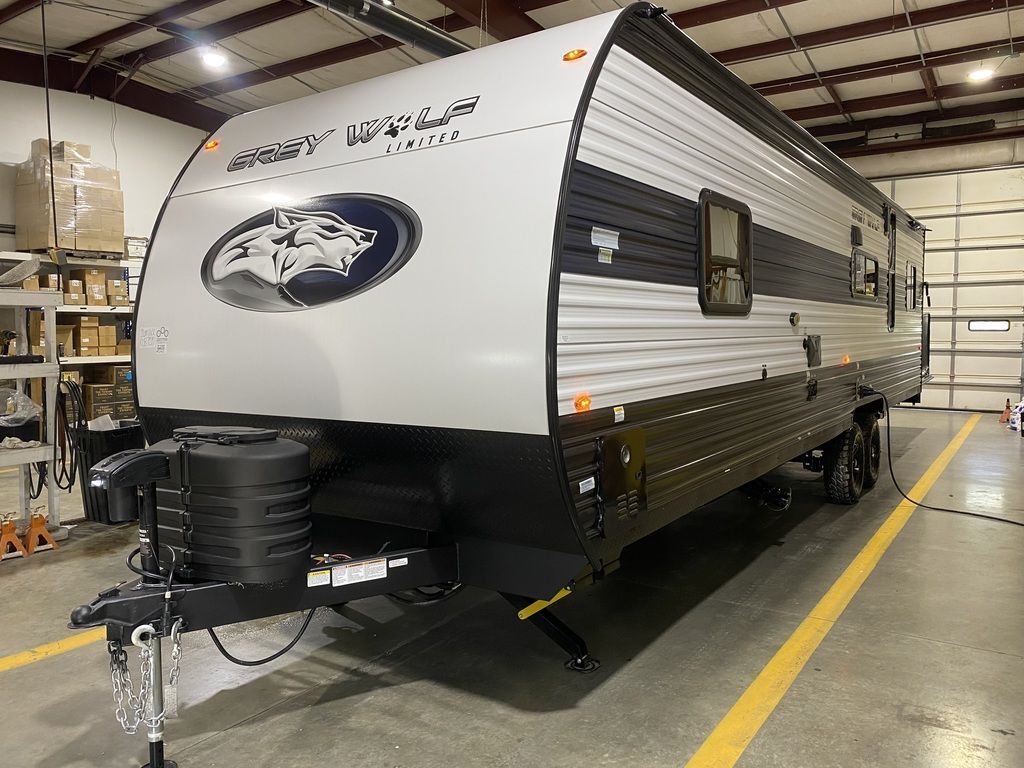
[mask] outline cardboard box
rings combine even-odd
[[[99,348],[94,346],[95,347],[81,347],[77,348],[78,356],[83,357],[93,357],[98,356],[99,352],[98,351]]]
[[[149,237],[126,236],[124,239],[124,253],[126,258],[137,259],[142,259],[145,257],[149,242]]]
[[[106,281],[106,292],[108,296],[121,295],[128,296],[129,290],[127,281],[123,279],[109,280]]]
[[[90,383],[83,386],[83,398],[87,407],[97,404],[111,403],[115,402],[114,393],[114,385],[108,384],[94,384]]]
[[[65,281],[65,293],[77,293],[79,294],[84,293],[84,285],[82,280],[72,278]]]
[[[87,406],[86,409],[86,418],[90,420],[106,416],[114,417],[115,404],[97,404],[91,407]]]
[[[99,356],[115,356],[117,352],[116,351],[116,345],[101,345],[99,348]]]
[[[118,342],[117,347],[117,355],[128,355],[132,354],[132,344],[131,340],[126,339]]]
[[[131,306],[131,301],[128,295],[112,295],[108,296],[108,305],[115,306]]]
[[[107,306],[107,300],[105,295],[86,295],[86,306]]]
[[[58,354],[64,357],[70,357],[75,356],[74,331],[74,326],[69,326],[60,325],[56,326]]]
[[[118,384],[131,383],[132,379],[132,370],[130,366],[124,365],[99,365],[90,367],[86,372],[86,378],[91,383],[101,383],[114,385]]]
[[[132,383],[128,382],[114,384],[114,396],[115,402],[128,402],[133,400],[134,395]]]
[[[100,324],[100,317],[97,315],[82,315],[77,317],[74,324],[79,327],[93,326],[98,327]]]
[[[105,292],[106,280],[106,274],[105,270],[99,269],[79,269],[70,271],[72,280],[77,280],[81,281],[82,286],[86,288],[93,287],[101,287]]]
[[[86,304],[86,298],[84,293],[64,293],[64,305],[73,305],[80,306]]]
[[[86,186],[90,185],[115,189],[120,189],[120,175],[118,170],[86,162],[71,162],[71,176],[75,181],[76,185]]]
[[[24,280],[22,284],[22,289],[30,291],[40,291],[40,281],[38,275],[34,275]]]
[[[66,141],[52,142],[52,153],[54,161],[81,162],[88,162],[91,157],[91,149],[90,145],[77,142]],[[34,157],[49,158],[50,154],[50,142],[45,138],[40,138],[33,141],[31,145],[31,153]]]
[[[136,410],[134,402],[123,402],[114,404],[114,419],[132,419],[136,418]]]
[[[98,348],[100,344],[99,336],[97,327],[81,327],[75,326],[74,340],[76,348],[83,350],[86,348]]]
[[[116,348],[117,340],[117,328],[113,325],[101,325],[98,329],[99,346],[110,346]]]

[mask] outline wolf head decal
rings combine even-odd
[[[308,270],[335,270],[345,276],[358,256],[373,245],[377,232],[350,225],[332,212],[311,213],[287,208],[274,208],[274,221],[270,225],[239,234],[222,247],[211,263],[211,276],[216,283],[233,274],[246,273],[270,286],[278,286],[285,291],[290,280]]]
[[[203,263],[203,280],[211,294],[223,301],[242,308],[269,311],[298,310],[334,301],[362,291],[391,275],[409,259],[419,240],[418,217],[398,201],[368,196],[338,195],[312,199],[289,207],[275,207],[233,228],[210,249]]]

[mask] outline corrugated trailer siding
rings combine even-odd
[[[803,151],[791,128],[773,124],[760,131],[708,107],[708,92],[725,86],[708,75],[693,91],[680,85],[687,75],[659,73],[630,53],[614,46],[597,81],[570,179],[559,287],[556,358],[559,425],[570,486],[579,521],[605,557],[615,557],[617,548],[831,438],[850,425],[859,382],[881,389],[895,402],[920,391],[920,314],[905,311],[902,270],[896,274],[896,324],[887,329],[888,238],[882,228],[886,199],[839,162]],[[704,315],[697,300],[698,262],[697,199],[706,188],[748,204],[753,217],[753,303],[749,316]],[[599,528],[600,439],[640,427],[646,442],[647,513],[614,522],[616,499],[604,499],[605,537]],[[862,250],[879,263],[879,295],[874,301],[850,295],[851,228],[857,208],[873,221],[861,226]],[[809,369],[803,342],[805,335],[822,336],[822,366]],[[914,246],[921,255],[920,234],[900,228],[900,255]],[[576,414],[573,401],[583,392],[591,397],[591,412]],[[594,227],[619,234],[609,262],[606,237]],[[809,397],[808,380],[816,379],[817,397]],[[801,316],[797,327],[789,322],[794,311]]]

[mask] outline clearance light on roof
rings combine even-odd
[[[204,150],[209,152],[215,150],[219,147],[220,143],[219,139],[211,139],[204,144]]]
[[[587,55],[587,51],[584,49],[573,49],[563,54],[563,61],[574,61],[579,59]]]
[[[994,70],[983,67],[973,71],[968,74],[968,79],[973,82],[981,82],[990,79],[994,74]]]
[[[589,395],[585,393],[581,393],[575,398],[574,405],[576,412],[585,412],[590,410],[592,401]]]

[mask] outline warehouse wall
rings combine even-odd
[[[125,230],[127,235],[148,236],[168,190],[184,163],[205,136],[204,132],[132,109],[82,95],[55,91],[51,93],[52,129],[54,140],[67,139],[91,145],[94,162],[120,169],[124,194]],[[0,82],[0,164],[0,224],[14,224],[14,166],[28,158],[32,140],[46,135],[44,92],[40,88],[4,82]],[[14,248],[14,236],[0,234],[0,251]]]

